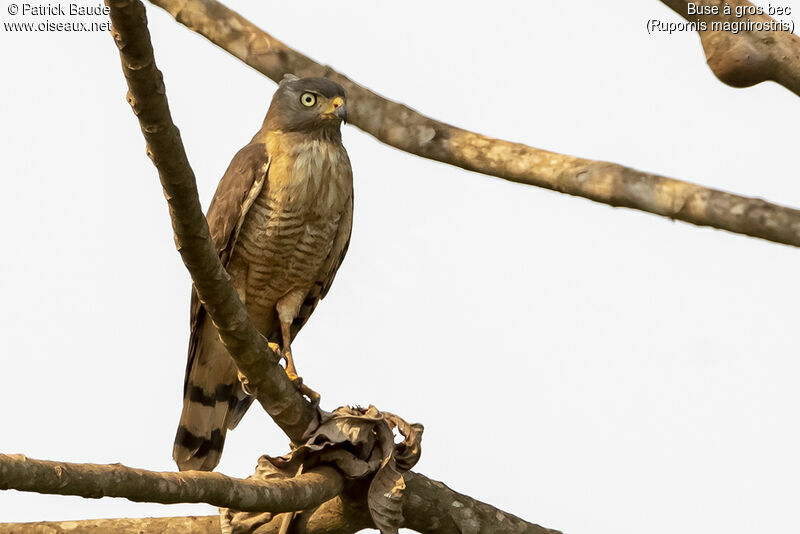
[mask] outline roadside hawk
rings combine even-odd
[[[341,140],[340,124],[346,119],[345,94],[343,87],[325,78],[297,78],[287,74],[276,91],[260,131],[234,157],[219,184],[207,214],[212,240],[255,326],[286,360],[286,373],[300,386],[291,351],[290,343],[327,292],[348,248],[352,223],[353,197],[352,172],[349,158]],[[213,470],[220,458],[227,430],[236,426],[253,400],[241,383],[236,365],[219,339],[217,331],[193,289],[191,303],[191,328],[182,412],[172,455],[180,470]],[[303,386],[305,394],[315,394]]]

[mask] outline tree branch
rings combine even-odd
[[[435,534],[464,534],[476,532],[501,532],[509,534],[561,534],[556,530],[549,529],[526,521],[495,507],[454,491],[442,483],[418,473],[409,472],[404,475],[406,486],[402,501],[403,521],[400,526],[419,532]],[[353,532],[365,528],[377,528],[372,520],[364,497],[368,485],[361,481],[354,481],[340,496],[317,509],[301,513],[297,519],[301,532],[318,533],[317,520],[324,514],[326,518],[325,529],[331,528],[340,533]],[[252,523],[233,530],[234,534],[252,533],[263,534],[276,534],[280,528],[281,516],[259,522],[256,518],[248,518]]]
[[[110,9],[113,36],[120,51],[123,71],[129,86],[128,100],[139,122],[147,144],[147,152],[157,169],[168,204],[178,250],[191,276],[198,294],[218,330],[223,342],[239,368],[247,377],[250,388],[264,408],[293,442],[300,442],[307,431],[317,423],[317,410],[298,391],[278,364],[279,357],[269,349],[265,338],[256,330],[232,285],[229,275],[221,264],[211,240],[207,223],[201,209],[194,174],[189,164],[177,127],[172,123],[161,72],[156,68],[144,7],[139,0],[105,0]]]
[[[162,473],[130,468],[119,464],[110,465],[78,464],[33,460],[20,456],[0,455],[0,488],[52,494],[75,495],[92,498],[121,497],[140,502],[178,503],[201,502],[243,510],[280,512],[305,509],[293,522],[292,530],[298,534],[349,534],[365,528],[375,528],[366,503],[365,493],[368,485],[360,481],[344,489],[342,476],[332,468],[324,467],[292,479],[276,479],[268,483],[235,479],[211,472]],[[404,527],[420,532],[436,534],[464,534],[472,532],[502,532],[510,534],[560,534],[554,530],[530,523],[451,489],[444,484],[410,471],[406,477],[407,488],[403,500]],[[214,515],[213,522],[200,518],[93,520],[80,523],[82,532],[148,532],[166,530],[170,532],[219,532],[219,520]],[[59,533],[76,527],[76,521],[68,524],[55,523],[0,524],[0,533]],[[277,534],[284,516],[277,516],[257,527],[258,534]]]
[[[313,508],[339,494],[343,487],[343,478],[336,469],[324,466],[293,478],[264,481],[235,479],[215,472],[188,471],[179,473],[171,472],[157,472],[132,468],[119,464],[104,465],[57,462],[31,459],[21,455],[0,455],[0,489],[11,489],[49,494],[75,495],[87,498],[122,497],[137,502],[155,502],[164,504],[185,503],[203,503],[245,511],[278,513]]]
[[[157,518],[134,518],[41,522],[19,523],[0,523],[0,534],[187,534],[221,534],[219,516],[208,516],[171,517]],[[344,512],[341,499],[336,498],[316,509],[311,515],[296,517],[291,526],[292,534],[351,534],[367,528],[374,528],[366,511],[366,523]],[[260,527],[256,534],[278,534],[283,515]]]
[[[614,206],[628,207],[703,226],[708,226],[800,247],[800,211],[772,204],[759,199],[744,197],[652,174],[641,172],[615,164],[554,153],[474,133],[433,120],[401,104],[385,99],[330,68],[317,63],[269,35],[235,12],[214,0],[149,0],[154,4],[168,11],[175,19],[276,82],[286,74],[327,76],[344,86],[348,94],[348,114],[352,123],[381,141],[406,152],[514,182],[531,185],[582,197]]]
[[[734,33],[722,30],[723,26],[717,27],[714,23],[726,23],[735,25],[748,20],[761,23],[773,28],[777,21],[768,15],[746,14],[737,18],[735,7],[743,8],[754,7],[751,2],[744,0],[692,0],[695,5],[716,8],[718,14],[690,15],[688,11],[689,0],[660,0],[690,22],[703,21],[707,26],[706,30],[698,29],[708,64],[713,73],[723,82],[734,87],[749,87],[768,80],[775,81],[800,96],[800,37],[789,32],[766,29],[756,29]],[[726,4],[734,8],[730,14],[725,14],[722,7]]]
[[[0,534],[153,534],[220,534],[219,516],[190,516],[183,517],[135,518],[40,522],[16,523],[0,523]]]
[[[401,526],[418,532],[432,534],[465,534],[479,532],[492,532],[510,534],[562,534],[558,531],[528,522],[480,501],[454,491],[441,482],[433,480],[419,473],[409,472],[405,475],[406,489],[403,499],[403,512],[404,520]],[[366,505],[363,495],[365,488],[356,486],[348,488],[342,495],[312,511],[300,513],[293,528],[297,528],[297,534],[317,534],[321,532],[332,534],[329,529],[338,534],[345,534],[367,528],[375,528]],[[279,516],[251,531],[260,534],[277,534],[281,523]],[[326,520],[321,526],[318,520],[324,516]]]
[[[479,532],[501,532],[509,534],[561,534],[559,531],[543,527],[523,520],[511,514],[502,511],[490,505],[454,491],[441,482],[433,480],[419,473],[409,472],[406,478],[407,490],[403,505],[403,511],[405,519],[403,526],[419,532],[441,534],[463,534]]]

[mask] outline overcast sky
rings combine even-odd
[[[625,534],[795,532],[800,488],[800,371],[798,318],[800,255],[793,248],[503,181],[404,154],[347,125],[343,132],[355,176],[355,222],[350,250],[330,293],[293,345],[298,370],[329,410],[343,404],[372,404],[426,426],[418,471],[527,520],[574,534]],[[13,33],[1,30],[0,149],[2,155],[0,296],[0,452],[53,460],[110,463],[172,471],[171,447],[180,411],[188,332],[190,278],[175,251],[167,208],[135,118],[128,107],[118,53],[108,33]],[[798,99],[772,82],[740,91],[723,85],[708,71],[696,33],[646,34],[648,19],[681,20],[659,2],[355,2],[239,2],[230,5],[279,39],[381,94],[454,125],[545,149],[613,162],[799,208],[797,153]],[[206,205],[231,157],[257,131],[276,85],[148,5],[151,33],[172,108]],[[0,522],[215,513],[211,506],[139,504],[120,499],[91,500],[0,491]],[[259,455],[286,453],[288,441],[257,405],[228,437],[219,472],[249,476]],[[10,15],[3,0],[0,22],[43,19]]]

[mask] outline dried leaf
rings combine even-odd
[[[403,474],[415,465],[421,454],[422,425],[408,423],[394,414],[379,411],[373,405],[366,409],[359,407],[341,407],[332,412],[320,411],[320,425],[304,442],[285,456],[274,458],[265,455],[259,459],[255,474],[249,478],[265,479],[275,477],[291,477],[302,465],[304,471],[321,464],[334,465],[347,477],[355,479],[373,476],[367,495],[368,506],[374,522],[383,534],[396,534],[402,521],[402,498],[405,485]],[[221,524],[232,534],[252,534],[260,526],[272,519],[272,514],[247,514],[223,509]],[[393,431],[396,427],[404,439],[401,443],[395,444]]]

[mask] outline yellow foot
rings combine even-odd
[[[309,399],[314,405],[318,405],[320,401],[320,395],[316,392],[303,383],[303,379],[293,372],[287,370],[286,372],[288,377],[299,391],[302,394],[309,398]]]
[[[286,358],[283,353],[278,343],[270,342],[268,342],[268,346],[270,350],[277,354],[281,359],[286,360]]]

